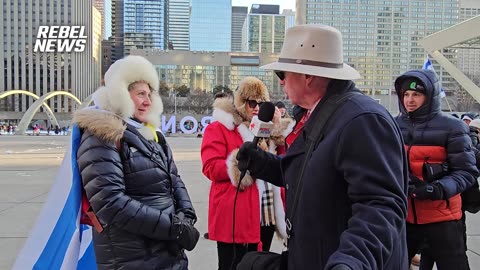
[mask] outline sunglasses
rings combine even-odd
[[[283,81],[285,79],[285,75],[284,71],[274,71],[276,75],[277,75],[279,79]]]
[[[251,109],[254,109],[257,105],[260,106],[265,102],[258,102],[255,100],[247,100],[246,102]]]

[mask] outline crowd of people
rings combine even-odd
[[[8,124],[4,123],[6,124],[0,124],[0,135],[4,134],[8,134],[10,135],[14,134],[17,127],[17,126],[12,124]]]
[[[420,254],[420,270],[431,270],[435,263],[438,269],[469,269],[466,247],[465,211],[478,211],[480,204],[463,196],[469,189],[477,191],[472,197],[478,199],[478,177],[480,117],[467,113],[459,119],[440,111],[440,86],[435,73],[428,70],[412,70],[400,75],[393,83],[399,99],[400,114],[394,117],[382,106],[359,90],[353,81],[361,75],[343,60],[342,35],[337,29],[322,25],[300,25],[288,29],[278,61],[263,67],[275,71],[287,97],[294,106],[290,116],[283,101],[275,102],[270,136],[257,140],[249,128],[263,104],[271,101],[267,87],[256,77],[244,77],[232,95],[218,95],[213,102],[213,122],[207,126],[203,135],[201,149],[202,172],[211,183],[208,212],[208,239],[216,242],[219,270],[253,269],[262,263],[262,258],[270,249],[275,232],[289,251],[283,254],[277,269],[311,269],[344,270],[376,269],[407,270],[416,254]],[[197,216],[168,144],[158,127],[162,104],[159,94],[158,76],[152,64],[141,56],[128,56],[113,64],[105,75],[105,84],[94,93],[95,106],[75,112],[74,122],[81,135],[77,158],[86,199],[93,214],[83,218],[88,224],[96,224],[93,239],[98,269],[188,269],[188,260],[184,251],[194,249],[199,238],[195,224]]]

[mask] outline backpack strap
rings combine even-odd
[[[288,207],[287,209],[286,222],[288,239],[290,237],[293,231],[292,221],[294,220],[297,208],[303,185],[303,175],[307,164],[313,151],[318,143],[323,139],[325,134],[328,130],[326,129],[329,120],[331,117],[341,105],[355,95],[364,95],[360,92],[356,91],[351,91],[329,96],[322,104],[322,100],[317,106],[321,106],[313,119],[309,119],[314,123],[312,130],[307,136],[305,145],[307,152],[306,150],[305,158],[296,180],[296,186],[293,204],[289,211]]]

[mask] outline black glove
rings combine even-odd
[[[241,171],[249,170],[251,176],[255,178],[255,174],[261,171],[265,167],[267,163],[269,158],[268,153],[260,149],[252,142],[245,142],[241,147],[238,152],[236,158],[238,161],[238,169]]]
[[[409,175],[408,190],[408,196],[413,196],[413,193],[416,188],[421,187],[425,185],[426,185],[426,183],[414,175],[410,173]]]
[[[167,249],[170,254],[171,255],[175,257],[180,257],[182,255],[182,251],[183,249],[177,241],[169,241],[169,243],[167,245]]]
[[[418,187],[415,188],[412,194],[412,198],[413,197],[420,200],[427,200],[425,199],[434,200],[441,200],[445,199],[444,196],[444,192],[443,187],[437,182],[439,181],[434,181],[436,182],[429,183],[422,186]]]
[[[182,209],[177,209],[176,212],[177,216],[180,212],[183,213],[184,217],[183,219],[187,222],[188,222],[192,225],[194,225],[196,223],[197,219],[195,211],[193,209],[186,208]]]
[[[184,215],[181,211],[177,214],[173,215],[172,220],[171,234],[177,241],[179,245],[189,251],[193,250],[197,243],[199,239],[200,233],[191,223],[192,222],[190,218],[185,219]]]
[[[344,264],[339,264],[335,266],[330,270],[353,270],[350,267]]]

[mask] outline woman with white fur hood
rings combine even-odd
[[[233,215],[234,201],[239,180],[240,172],[237,165],[236,154],[244,142],[253,140],[253,135],[248,128],[253,116],[258,114],[260,104],[269,100],[269,94],[265,85],[258,79],[254,77],[246,77],[240,83],[234,94],[234,102],[226,98],[221,98],[214,101],[213,122],[208,125],[204,133],[201,149],[201,153],[204,175],[212,182],[209,198],[208,229],[209,239],[217,242],[218,261],[219,270],[230,270],[232,265],[235,267],[246,252],[258,250],[269,250],[275,229],[281,237],[286,237],[285,213],[280,188],[258,179],[253,179],[248,175],[242,180],[236,203],[235,218],[235,238],[233,243]],[[276,110],[274,118],[274,129],[270,138],[260,142],[258,146],[278,154],[283,154],[285,150],[284,137],[291,131],[293,124],[292,119],[281,119],[280,111]]]
[[[170,269],[181,270],[188,269],[188,261],[183,249],[192,250],[198,241],[199,234],[193,225],[196,221],[196,215],[184,184],[179,176],[171,151],[158,127],[163,106],[158,92],[159,80],[153,65],[142,56],[128,56],[115,62],[105,74],[105,86],[98,89],[94,94],[95,108],[88,108],[75,112],[74,122],[80,128],[82,135],[77,155],[77,161],[86,195],[93,211],[101,225],[100,229],[93,231],[93,242],[98,269]]]

